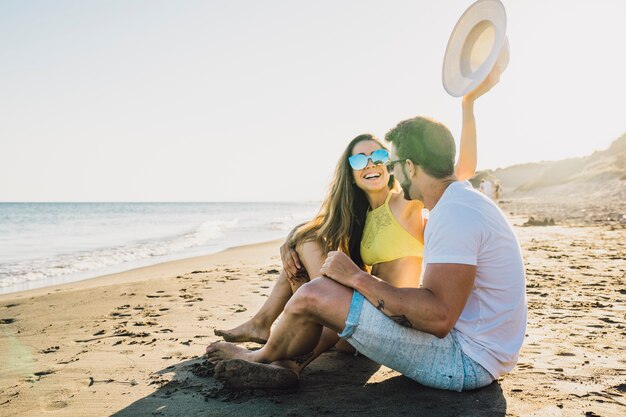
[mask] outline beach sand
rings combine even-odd
[[[212,330],[232,327],[251,317],[268,296],[279,270],[278,241],[232,249],[219,254],[166,263],[76,283],[0,296],[0,416],[151,416],[309,416],[313,415],[440,416],[556,416],[565,415],[610,416],[626,415],[626,327],[626,230],[623,225],[557,226],[516,228],[526,260],[529,313],[527,336],[517,368],[496,383],[474,392],[455,393],[426,388],[365,358],[332,351],[323,355],[303,373],[299,389],[291,392],[233,392],[221,389],[221,384],[209,376],[202,376],[204,347],[217,339]],[[527,218],[512,217],[512,223],[521,225]]]

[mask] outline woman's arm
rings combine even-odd
[[[475,174],[477,163],[477,144],[476,125],[474,113],[474,102],[498,83],[500,75],[500,70],[498,66],[495,66],[485,80],[475,89],[462,98],[462,127],[459,151],[459,158],[455,167],[455,171],[456,177],[460,180],[465,180],[470,178]]]

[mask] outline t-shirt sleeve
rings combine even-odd
[[[425,235],[425,263],[445,263],[477,265],[478,254],[482,239],[482,216],[474,210],[462,205],[451,203],[437,209],[436,213],[432,213]]]

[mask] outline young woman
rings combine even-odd
[[[269,337],[271,326],[297,288],[312,278],[317,277],[328,252],[339,249],[349,255],[356,264],[365,269],[370,269],[371,273],[397,287],[418,287],[422,268],[424,220],[422,213],[422,202],[405,200],[402,193],[394,192],[394,179],[388,172],[385,164],[389,159],[386,147],[372,135],[366,134],[357,137],[350,142],[339,160],[326,197],[317,216],[309,222],[297,227],[291,232],[281,250],[283,269],[269,297],[254,317],[241,325],[229,330],[215,330],[215,334],[227,341],[238,342],[250,341],[264,343]],[[474,101],[492,88],[499,81],[499,71],[497,67],[482,84],[462,99],[463,121],[458,162],[455,168],[456,177],[460,180],[468,179],[474,174],[476,166],[476,130],[473,109]],[[315,357],[338,341],[337,334],[325,328],[320,343],[312,356],[287,365],[297,373]]]

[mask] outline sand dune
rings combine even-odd
[[[526,192],[544,188],[557,187],[574,183],[578,187],[584,188],[588,185],[594,185],[615,179],[626,180],[626,134],[612,143],[608,149],[595,152],[591,155],[579,158],[573,158],[557,161],[549,161],[534,163],[521,164],[501,169],[482,171],[472,180],[476,185],[481,178],[488,177],[498,178],[504,190],[510,192]]]
[[[617,140],[606,150],[597,152],[584,158],[573,158],[560,161],[535,163],[518,165],[503,169],[483,171],[477,174],[471,181],[477,187],[481,178],[499,179],[502,187],[499,203],[501,208],[511,215],[533,216],[536,220],[553,219],[559,224],[576,225],[607,225],[621,228],[626,222],[626,134]]]

